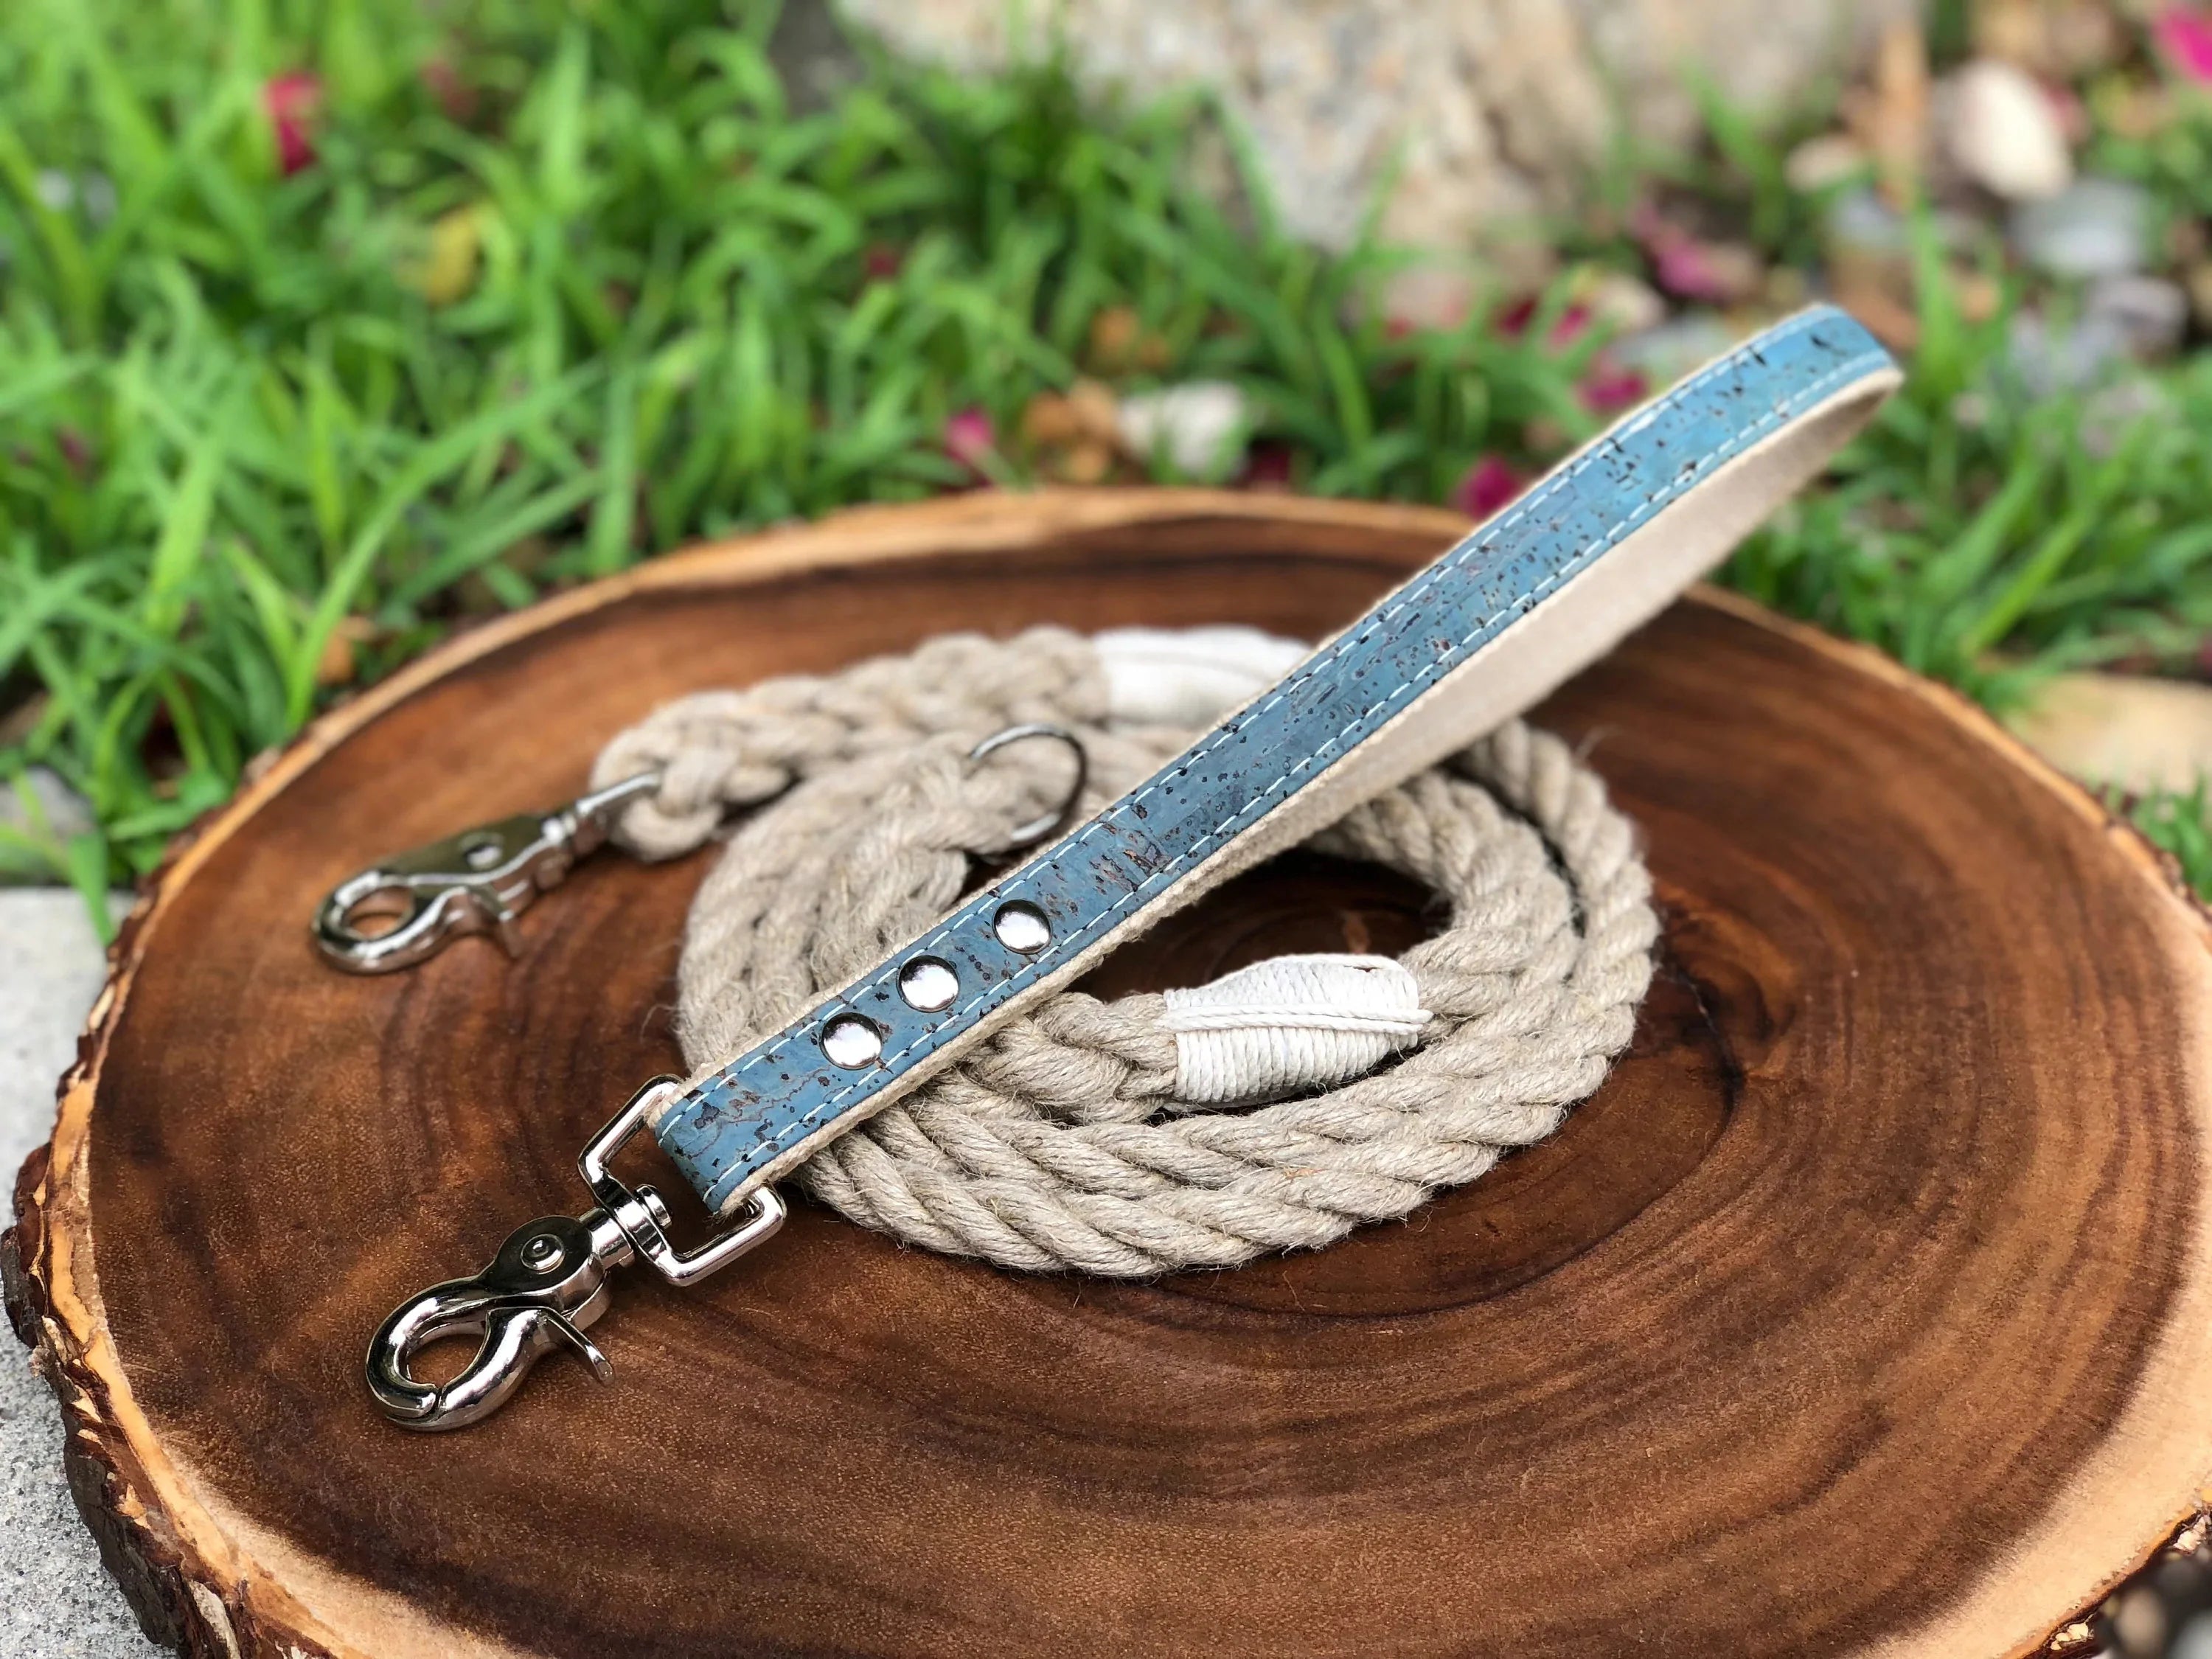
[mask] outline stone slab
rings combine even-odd
[[[143,1636],[77,1515],[61,1473],[61,1419],[53,1396],[10,1333],[0,1340],[0,1659],[150,1659],[162,1651]],[[0,889],[0,1162],[9,1193],[21,1158],[50,1134],[55,1081],[74,1057],[76,1033],[104,978],[105,956],[79,897],[72,892],[48,888]]]

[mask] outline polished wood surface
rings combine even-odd
[[[557,1355],[487,1425],[450,1437],[410,1436],[374,1414],[359,1377],[366,1337],[399,1297],[481,1261],[526,1216],[584,1207],[574,1152],[640,1079],[679,1064],[667,1023],[679,930],[703,864],[595,860],[523,918],[520,959],[468,939],[411,974],[349,980],[314,959],[304,923],[323,891],[380,853],[576,792],[597,744],[668,696],[900,648],[946,629],[1241,621],[1308,636],[1341,623],[1451,538],[1450,520],[1418,511],[1145,491],[966,498],[697,550],[474,634],[321,723],[176,853],[130,931],[8,1254],[10,1304],[70,1409],[72,1468],[91,1519],[145,1616],[171,1638],[256,1655],[1030,1655],[1993,1656],[2033,1651],[2187,1522],[2212,1459],[2212,1282],[2207,1241],[2212,963],[2204,922],[2143,846],[1956,700],[1858,652],[1709,595],[1681,605],[1551,700],[1538,718],[1582,743],[1646,835],[1667,923],[1663,963],[1632,1054],[1559,1134],[1470,1188],[1325,1252],[1145,1285],[1018,1276],[899,1248],[804,1203],[774,1244],[688,1294],[624,1273],[599,1338],[616,1386]],[[1424,894],[1381,873],[1293,854],[1168,922],[1099,971],[1106,990],[1192,981],[1284,949],[1401,948],[1425,927]],[[626,1173],[679,1185],[648,1151]]]

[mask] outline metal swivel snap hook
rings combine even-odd
[[[319,906],[311,930],[317,947],[336,966],[359,974],[381,973],[410,966],[436,953],[449,939],[463,933],[491,932],[512,955],[520,948],[511,926],[538,894],[561,883],[577,860],[603,846],[621,809],[659,787],[658,771],[635,775],[546,813],[526,813],[485,824],[377,863],[340,883]],[[391,922],[381,931],[365,930],[362,924],[374,917]]]
[[[562,1341],[579,1351],[601,1382],[612,1381],[611,1364],[583,1332],[607,1307],[606,1271],[632,1257],[629,1241],[602,1212],[583,1218],[545,1217],[514,1231],[482,1273],[433,1285],[397,1308],[376,1334],[369,1351],[367,1381],[380,1407],[395,1422],[427,1431],[467,1426],[501,1406],[539,1356]],[[410,1367],[419,1350],[441,1340],[468,1335],[480,1338],[476,1355],[458,1376],[441,1386],[416,1381]]]
[[[579,1170],[599,1204],[580,1217],[547,1216],[515,1229],[482,1273],[433,1285],[401,1304],[386,1320],[368,1345],[367,1384],[380,1409],[396,1425],[427,1432],[465,1427],[499,1409],[540,1357],[564,1342],[581,1355],[601,1382],[612,1382],[611,1364],[584,1332],[608,1309],[610,1271],[641,1258],[678,1285],[694,1283],[771,1237],[785,1220],[786,1208],[773,1189],[761,1189],[738,1224],[690,1255],[678,1255],[668,1239],[669,1211],[651,1187],[629,1188],[607,1170],[607,1161],[641,1126],[663,1092],[681,1088],[675,1078],[660,1077],[643,1086],[579,1156]],[[459,1374],[442,1385],[419,1381],[410,1369],[416,1354],[434,1342],[472,1336],[479,1340],[475,1355]]]

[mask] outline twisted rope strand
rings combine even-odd
[[[1596,1086],[1632,1035],[1659,928],[1632,829],[1564,743],[1516,721],[1347,815],[1310,845],[1399,871],[1449,901],[1449,925],[1405,954],[1429,1022],[1396,1061],[1336,1087],[1246,1109],[1219,1110],[1176,1098],[1178,1040],[1163,997],[1060,994],[1000,1030],[961,1063],[817,1153],[798,1175],[810,1193],[851,1218],[914,1244],[1022,1269],[1136,1276],[1196,1267],[1231,1267],[1269,1250],[1322,1247],[1363,1224],[1402,1217],[1442,1188],[1477,1179],[1508,1149],[1542,1139]],[[1078,730],[1091,754],[1090,809],[1123,792],[1188,744],[1188,730],[1115,723],[1097,647],[1066,630],[1039,629],[1004,642],[957,635],[830,675],[685,698],[622,735],[599,757],[595,784],[661,767],[659,794],[629,809],[617,837],[643,857],[672,857],[709,839],[732,809],[750,809],[696,899],[679,968],[678,1039],[701,1075],[715,1069],[956,908],[977,851],[1003,845],[1008,827],[1050,807],[1065,767],[1041,744],[1013,746],[980,767],[967,759],[975,741],[1010,724],[1045,720]]]

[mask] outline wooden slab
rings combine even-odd
[[[313,957],[304,924],[322,891],[379,853],[574,793],[599,742],[669,696],[900,648],[948,628],[1243,622],[1309,635],[1340,623],[1452,538],[1454,520],[1421,511],[1194,494],[979,495],[695,550],[472,634],[318,726],[176,854],[130,928],[46,1152],[23,1171],[9,1300],[66,1403],[79,1495],[150,1628],[206,1654],[1012,1656],[2002,1656],[2037,1650],[2192,1519],[2212,1461],[2212,1273],[2208,1273],[2212,975],[2206,923],[2142,844],[1959,701],[1869,655],[1711,595],[1678,607],[1541,711],[1589,750],[1648,837],[1667,920],[1664,969],[1632,1054],[1560,1134],[1472,1188],[1323,1253],[1146,1285],[1016,1276],[898,1248],[806,1205],[774,1245],[688,1295],[628,1275],[600,1336],[617,1383],[553,1358],[489,1425],[449,1437],[404,1434],[372,1413],[359,1374],[365,1339],[396,1299],[483,1259],[520,1218],[582,1206],[574,1152],[640,1079],[678,1064],[666,1022],[679,927],[702,860],[653,869],[603,857],[524,918],[521,961],[469,940],[411,975],[348,980]],[[1403,945],[1422,928],[1421,896],[1372,872],[1295,859],[1257,872],[1107,966],[1108,988],[1188,981],[1283,948]]]

